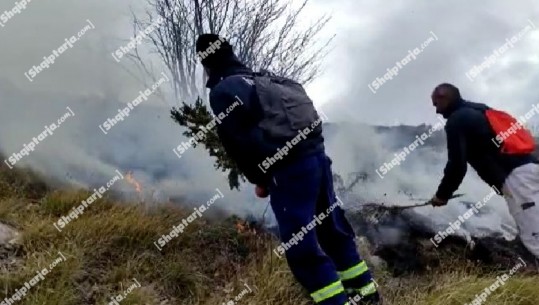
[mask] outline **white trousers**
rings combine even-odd
[[[528,250],[539,259],[539,164],[527,164],[522,166],[515,168],[507,178],[503,187],[504,197],[508,205],[509,210],[515,221],[518,227],[520,239]]]

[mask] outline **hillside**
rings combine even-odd
[[[115,202],[109,197],[98,200],[79,217],[71,222],[60,232],[52,225],[92,193],[82,190],[56,190],[46,186],[43,179],[27,170],[9,170],[4,165],[0,169],[0,221],[21,233],[13,242],[0,245],[0,298],[12,297],[17,291],[22,292],[26,281],[29,289],[15,304],[73,305],[90,304],[185,304],[193,305],[220,304],[251,304],[255,305],[312,304],[306,294],[294,281],[284,261],[276,257],[271,250],[277,245],[276,239],[261,228],[246,223],[234,217],[223,219],[199,218],[185,228],[185,232],[174,238],[159,251],[154,244],[160,236],[167,233],[192,211],[169,205],[146,211],[139,206],[125,202]],[[514,266],[504,266],[488,269],[463,258],[461,254],[439,252],[440,264],[424,273],[393,278],[378,259],[369,257],[388,304],[401,305],[424,304],[457,305],[469,303],[479,294]],[[483,304],[500,305],[536,305],[539,298],[539,277],[532,266],[519,270]],[[48,267],[50,271],[36,282],[36,272]],[[368,254],[368,246],[360,242],[361,254]],[[124,294],[126,298],[118,302],[110,298]]]

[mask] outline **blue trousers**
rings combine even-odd
[[[281,243],[278,253],[284,253],[290,268],[295,277],[310,293],[317,304],[328,305],[343,305],[349,300],[346,294],[341,288],[346,278],[348,284],[357,288],[363,287],[372,281],[372,277],[365,264],[358,253],[355,242],[355,233],[347,220],[334,192],[331,167],[332,161],[322,152],[305,157],[273,171],[273,180],[269,187],[271,205],[278,223]]]

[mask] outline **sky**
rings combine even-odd
[[[306,88],[316,104],[333,120],[357,121],[375,124],[417,124],[436,121],[429,96],[434,86],[442,82],[451,82],[458,86],[466,98],[509,110],[516,115],[527,111],[532,103],[538,103],[539,55],[537,48],[539,41],[539,4],[531,0],[512,2],[498,0],[473,2],[458,0],[449,2],[435,1],[407,1],[405,5],[399,1],[389,1],[381,5],[376,1],[312,0],[302,20],[309,20],[323,14],[330,14],[333,18],[321,33],[320,40],[336,34],[329,54],[322,63],[322,74]],[[106,0],[92,2],[76,0],[70,2],[51,0],[30,2],[22,12],[9,20],[0,30],[3,47],[1,79],[22,89],[27,93],[48,91],[79,94],[102,94],[106,92],[125,99],[144,76],[126,61],[116,64],[108,54],[132,36],[132,12],[141,17],[146,4],[145,0],[114,1]],[[38,62],[71,35],[85,26],[87,18],[96,26],[49,69],[30,83],[22,73]],[[473,79],[466,77],[467,72],[505,44],[507,39],[531,25],[535,27],[518,39],[516,43]],[[374,92],[367,86],[385,74],[412,51],[434,35],[437,39],[431,42],[412,60],[403,66]],[[0,10],[12,9],[17,2],[5,1],[0,6]],[[176,104],[170,98],[159,102],[163,106]]]
[[[535,1],[405,1],[384,1],[383,5],[378,1],[336,0],[332,1],[317,0],[312,12],[331,12],[333,19],[326,30],[336,35],[333,52],[326,58],[324,75],[307,87],[316,102],[324,106],[330,119],[368,122],[378,124],[416,124],[435,121],[434,111],[430,99],[431,90],[439,83],[449,82],[459,87],[464,98],[507,110],[516,115],[524,113],[539,101],[539,3]],[[377,79],[381,78],[413,49],[418,48],[432,36],[437,36],[415,58],[398,69],[397,74],[373,91],[367,86]],[[528,25],[530,29],[492,63],[474,77],[465,75],[475,66],[479,66],[510,38],[524,30]]]
[[[181,135],[182,129],[169,118],[170,108],[179,104],[163,85],[163,94],[153,94],[126,118],[106,134],[99,128],[106,119],[115,116],[126,103],[133,100],[152,83],[142,71],[125,59],[117,62],[111,54],[133,36],[133,14],[143,18],[147,0],[70,0],[31,1],[15,15],[9,18],[2,14],[22,5],[20,0],[0,2],[0,39],[2,43],[0,79],[0,150],[7,156],[19,151],[48,125],[69,112],[73,114],[29,155],[21,163],[59,179],[82,186],[99,185],[110,179],[118,168],[132,170],[135,178],[158,192],[200,198],[201,194],[213,195],[219,187],[231,201],[253,201],[252,194],[238,194],[228,190],[226,178],[216,173],[211,160],[202,148],[192,149],[179,159],[171,150],[186,139]],[[335,35],[330,54],[324,59],[320,76],[306,87],[315,104],[332,121],[345,121],[384,125],[434,123],[437,119],[429,98],[434,85],[449,81],[459,87],[465,98],[507,110],[516,115],[524,113],[539,101],[539,2],[530,0],[510,1],[407,1],[405,5],[402,1],[312,0],[303,22],[329,12],[334,17],[321,34],[320,40]],[[328,142],[328,150],[335,159],[335,169],[356,169],[347,162],[354,162],[365,152],[380,159],[378,149],[385,144],[379,140],[373,140],[374,134],[347,132]],[[66,42],[67,38],[84,30],[84,34],[51,64],[38,73],[32,69]],[[471,71],[518,33],[524,33],[502,54],[496,55],[480,73]],[[395,72],[390,80],[380,83],[389,69]],[[444,164],[438,164],[436,171],[425,168],[424,172],[440,172]],[[160,78],[163,71],[157,69],[155,77]],[[426,183],[437,179],[419,178]]]

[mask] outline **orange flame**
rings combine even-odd
[[[141,193],[141,186],[139,182],[133,177],[133,175],[132,171],[131,171],[126,174],[126,181],[135,187],[135,189],[137,193]]]
[[[251,228],[248,222],[244,220],[237,220],[235,224],[235,226],[237,233],[241,234],[242,233],[249,233],[254,235],[258,234],[257,233],[255,228]]]
[[[245,225],[241,222],[243,221],[239,220],[237,222],[236,220],[235,226],[237,233],[243,233],[245,230]]]

